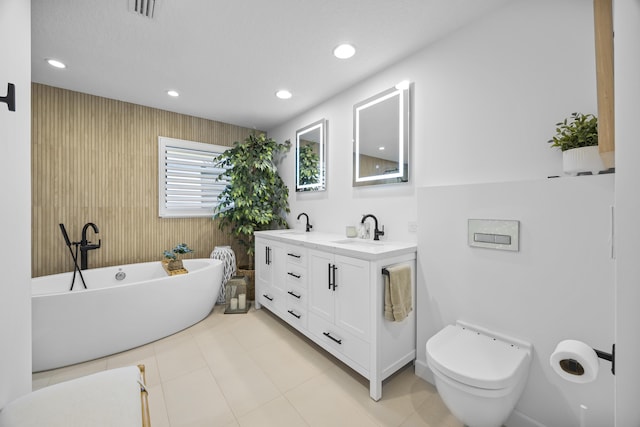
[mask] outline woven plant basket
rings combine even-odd
[[[244,266],[238,266],[236,275],[240,276],[244,276],[248,279],[247,292],[247,300],[255,300],[255,269],[249,269],[249,266]]]
[[[184,268],[182,260],[178,259],[174,260],[169,260],[168,263],[168,269],[169,271],[180,270]]]

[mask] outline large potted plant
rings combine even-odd
[[[218,166],[226,170],[219,175],[219,179],[227,181],[227,185],[218,197],[219,203],[214,212],[214,219],[219,219],[219,228],[229,230],[246,250],[249,261],[249,266],[238,266],[238,273],[247,276],[249,280],[248,299],[253,299],[254,282],[255,278],[254,267],[254,232],[264,230],[288,227],[285,216],[290,211],[288,203],[288,188],[278,173],[276,162],[277,156],[290,149],[290,141],[279,143],[263,134],[249,136],[242,142],[235,142],[233,147],[218,156],[215,160]]]
[[[574,175],[583,172],[589,172],[595,174],[605,169],[604,165],[600,156],[598,146],[598,123],[597,118],[592,114],[584,114],[575,112],[571,114],[571,118],[565,118],[562,122],[556,123],[556,135],[548,142],[553,147],[559,148],[563,154],[563,170],[565,174]]]

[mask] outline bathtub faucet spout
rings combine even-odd
[[[87,241],[87,231],[90,226],[93,230],[94,234],[98,234],[99,232],[98,227],[94,223],[90,222],[85,224],[82,230],[82,239],[80,243],[81,261],[81,269],[85,271],[88,267],[88,251],[91,250],[97,249],[101,247],[101,239],[99,239],[98,244],[91,244],[91,241]]]

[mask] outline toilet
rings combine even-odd
[[[500,427],[509,417],[521,395],[527,380],[532,353],[532,345],[464,322],[459,321],[454,325],[449,325],[428,340],[426,344],[427,363],[434,375],[436,388],[442,399],[453,415],[469,427]]]

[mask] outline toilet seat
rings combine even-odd
[[[430,367],[439,371],[442,375],[463,385],[486,390],[509,390],[519,383],[522,372],[527,372],[528,362],[530,358],[530,347],[525,344],[511,341],[470,328],[460,322],[455,325],[449,325],[428,340],[426,347],[427,353],[427,361]]]
[[[439,381],[443,382],[454,388],[473,396],[488,399],[498,399],[507,396],[513,392],[514,387],[502,389],[487,389],[471,386],[460,382],[444,374],[432,365],[430,365],[430,368]]]

